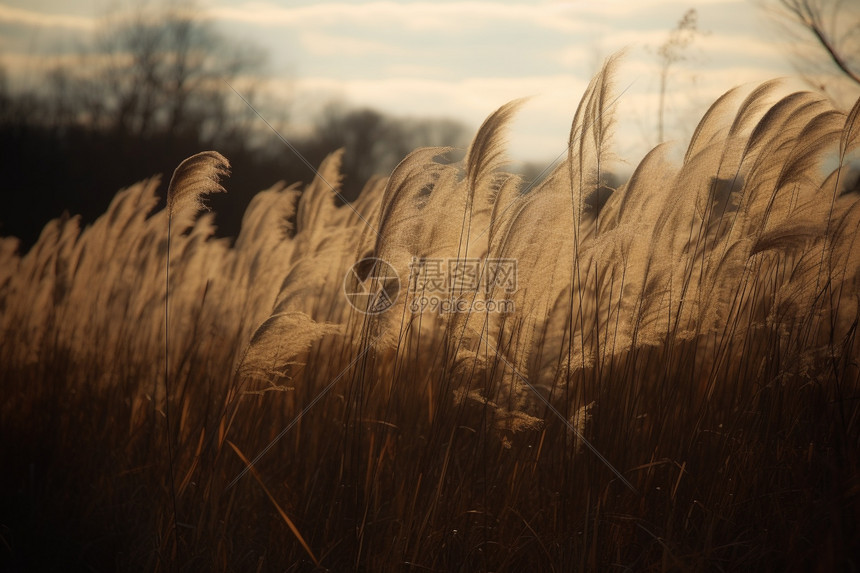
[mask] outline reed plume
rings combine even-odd
[[[858,160],[860,101],[846,112],[811,92],[789,92],[780,81],[727,92],[703,115],[679,163],[666,143],[651,150],[617,189],[605,183],[613,165],[617,58],[610,58],[582,95],[561,160],[537,183],[506,171],[506,128],[523,101],[507,103],[487,118],[467,150],[423,148],[408,154],[387,177],[374,177],[351,205],[338,202],[342,151],[333,150],[309,185],[277,185],[254,196],[235,241],[216,238],[212,213],[200,215],[205,193],[220,192],[230,163],[213,151],[183,161],[170,180],[166,209],[157,210],[157,178],[120,190],[103,216],[84,228],[76,216],[52,220],[31,250],[21,254],[14,239],[0,239],[0,378],[7,398],[0,403],[0,427],[15,491],[48,473],[44,519],[57,521],[64,510],[106,519],[92,528],[92,539],[114,539],[116,569],[212,569],[282,568],[483,570],[738,569],[837,568],[851,562],[857,540],[858,410],[860,293]],[[356,286],[393,296],[385,312],[368,312],[377,299],[348,297]],[[420,307],[432,294],[448,309]],[[61,496],[63,488],[92,492],[86,496]]]

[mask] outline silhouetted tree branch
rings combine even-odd
[[[856,3],[852,12],[844,2],[837,0],[780,0],[780,4],[786,13],[812,35],[831,61],[846,77],[860,86],[860,75],[852,66],[858,66],[857,62],[849,62],[848,57],[858,58],[858,36],[860,36],[860,21],[857,17]],[[847,27],[847,31],[840,34],[840,27]]]

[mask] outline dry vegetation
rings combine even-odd
[[[0,556],[10,566],[162,571],[347,570],[386,571],[835,570],[849,566],[858,542],[858,323],[860,194],[852,168],[860,141],[860,103],[846,114],[812,93],[785,93],[777,83],[723,96],[701,120],[681,166],[670,164],[664,145],[649,153],[626,184],[611,193],[600,186],[611,141],[611,61],[588,88],[573,121],[568,156],[535,188],[504,172],[503,129],[518,104],[508,104],[486,120],[462,161],[442,160],[450,149],[420,149],[408,156],[386,180],[372,180],[351,206],[338,206],[339,152],[325,160],[315,181],[303,189],[278,185],[255,196],[235,242],[213,239],[212,217],[182,205],[213,185],[206,166],[173,182],[169,239],[167,210],[156,210],[158,180],[122,190],[98,222],[83,230],[74,217],[51,222],[28,254],[18,255],[14,239],[0,241],[0,363],[3,490]],[[342,291],[343,277],[354,262],[369,255],[389,261],[406,284],[412,259],[516,259],[517,292],[451,290],[451,297],[510,299],[514,313],[411,314],[405,289],[389,311],[371,316],[353,310]],[[252,470],[234,480],[263,451]]]

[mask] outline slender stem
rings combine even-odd
[[[665,96],[667,83],[668,67],[667,63],[661,71],[660,82],[659,100],[658,119],[658,144],[663,143],[664,139],[664,118]]]
[[[170,487],[173,512],[173,531],[175,547],[178,547],[178,517],[176,497],[174,464],[172,447],[169,408],[170,393],[169,378],[169,318],[170,250],[172,217],[168,214],[166,258],[166,271],[164,319],[164,340],[165,344],[164,377],[165,392],[164,411],[166,426],[166,432],[170,478]]]

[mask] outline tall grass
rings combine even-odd
[[[172,211],[169,266],[166,210],[156,211],[158,179],[121,190],[105,214],[85,230],[74,217],[52,221],[30,252],[19,256],[11,239],[0,241],[0,364],[3,478],[1,559],[15,567],[76,565],[96,570],[354,570],[383,571],[831,570],[853,566],[858,537],[858,318],[860,194],[857,185],[860,102],[846,114],[810,92],[787,93],[775,82],[720,97],[701,120],[680,166],[670,162],[667,145],[654,148],[619,189],[605,188],[611,150],[613,59],[585,92],[572,124],[568,153],[543,181],[531,183],[504,172],[504,130],[519,103],[509,103],[487,119],[461,161],[448,148],[416,149],[385,179],[370,180],[356,203],[337,205],[340,152],[331,154],[305,189],[278,184],[254,197],[235,242],[214,238],[211,216]],[[411,305],[428,287],[426,265],[435,260],[477,261],[483,274],[498,260],[516,260],[517,289],[451,286],[445,296],[461,301],[511,301],[512,312],[414,313]],[[402,285],[394,305],[378,315],[358,312],[343,293],[344,277],[355,262],[372,256],[390,263]],[[380,277],[369,266],[359,273],[369,284]],[[169,322],[164,321],[165,293],[170,290]]]

